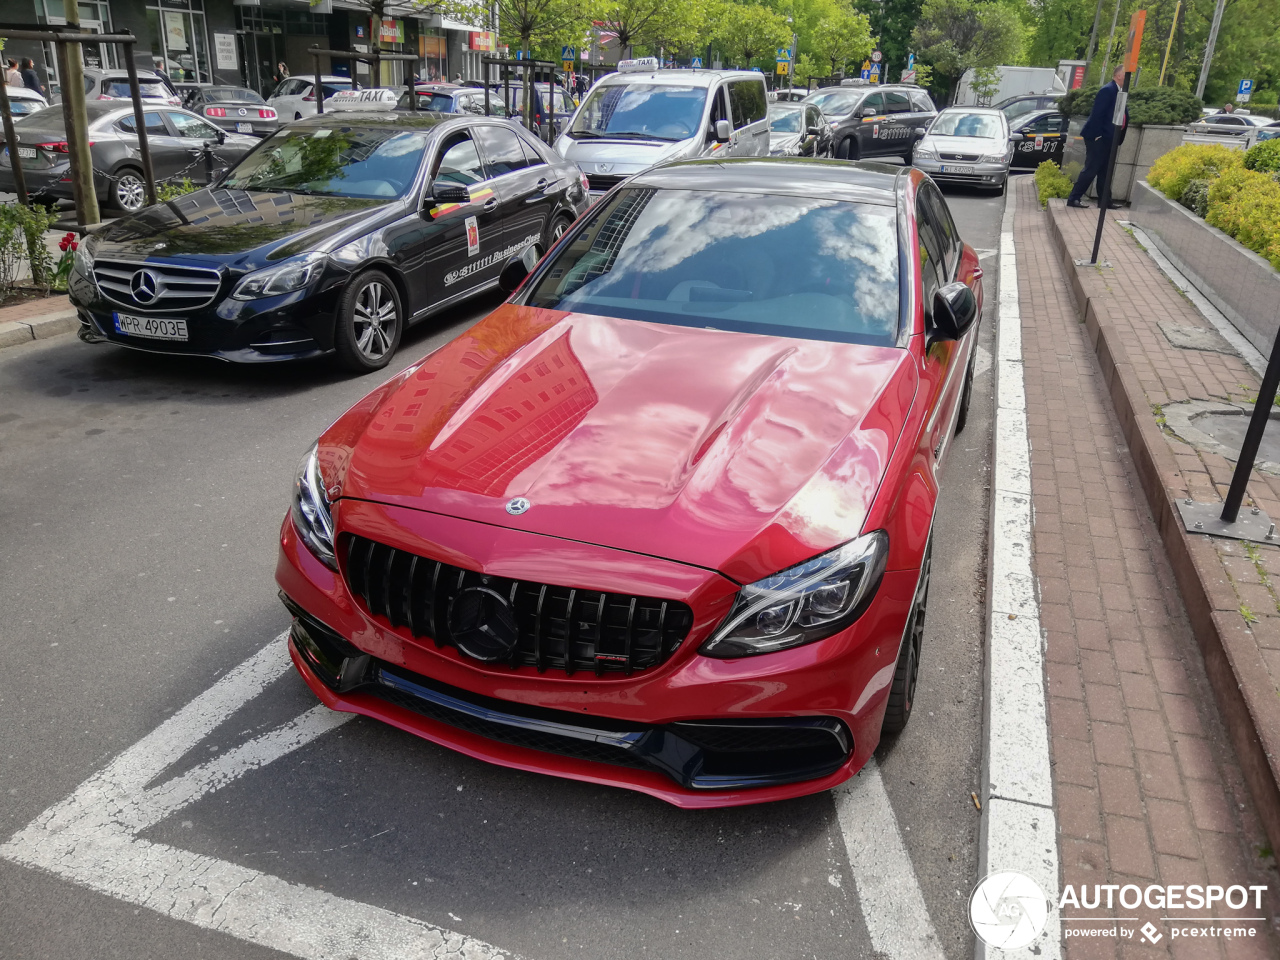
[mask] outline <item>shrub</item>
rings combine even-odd
[[[1078,161],[1071,161],[1062,164],[1062,174],[1074,183],[1079,177],[1083,170],[1083,164]]]
[[[1087,117],[1091,111],[1099,86],[1094,83],[1069,92],[1061,98],[1058,105],[1061,112],[1070,117]]]
[[[1280,138],[1258,142],[1245,152],[1243,162],[1244,168],[1255,171],[1274,174],[1280,172]]]
[[[1041,205],[1046,206],[1049,198],[1064,198],[1068,197],[1074,184],[1073,179],[1067,177],[1055,162],[1046,160],[1037,167],[1034,176]]]
[[[158,203],[164,203],[176,199],[181,196],[195,191],[199,188],[188,178],[184,178],[178,182],[165,182],[157,185],[156,198]]]
[[[24,260],[28,265],[34,282],[47,288],[54,280],[54,264],[44,240],[44,234],[49,230],[56,218],[53,212],[39,206],[24,206],[15,202],[0,205],[0,295],[8,294],[21,275]]]
[[[1189,123],[1199,119],[1203,101],[1186,91],[1176,90],[1170,87],[1159,87],[1134,91],[1130,94],[1128,106],[1130,123],[1134,125],[1141,124],[1156,124],[1173,125]],[[1087,117],[1091,111],[1099,86],[1091,85],[1068,93],[1060,102],[1060,109],[1069,116]]]
[[[1205,179],[1192,179],[1187,185],[1179,199],[1180,203],[1203,219],[1207,216],[1209,191],[1212,181]]]
[[[1147,179],[1150,184],[1173,200],[1179,200],[1190,181],[1198,179],[1212,180],[1225,171],[1242,166],[1243,154],[1226,146],[1189,144],[1175,148],[1157,159],[1148,172]]]
[[[1280,183],[1268,175],[1238,167],[1223,173],[1209,189],[1207,222],[1227,233],[1245,246],[1268,259],[1275,268],[1280,269]]]

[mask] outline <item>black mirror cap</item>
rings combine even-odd
[[[530,244],[522,251],[512,256],[504,266],[500,274],[498,283],[501,290],[506,293],[511,294],[516,292],[527,278],[539,261],[540,255],[537,244]]]
[[[447,181],[436,180],[432,182],[431,196],[433,200],[442,203],[469,203],[471,198],[468,188],[464,185]]]
[[[821,132],[821,128],[817,126],[810,126],[807,128],[806,135],[813,137],[819,136]]]
[[[977,301],[971,289],[964,282],[954,282],[941,287],[935,292],[932,307],[932,316],[935,340],[960,340],[977,319]]]

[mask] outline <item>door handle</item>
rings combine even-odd
[[[550,182],[546,177],[539,179],[536,184],[537,190],[545,190]]]
[[[492,211],[498,206],[499,202],[496,197],[490,197],[482,206],[483,211]]]

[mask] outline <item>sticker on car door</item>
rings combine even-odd
[[[480,235],[477,218],[478,217],[472,216],[465,219],[465,223],[468,248],[468,256],[475,256],[479,254],[480,250]]]

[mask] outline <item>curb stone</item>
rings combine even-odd
[[[72,308],[65,308],[56,312],[40,315],[23,320],[0,321],[0,349],[74,332],[79,325],[77,311]]]

